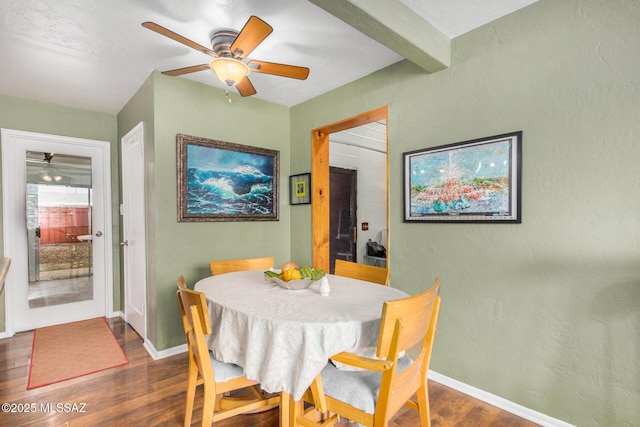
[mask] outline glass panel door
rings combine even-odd
[[[112,314],[113,304],[111,193],[110,142],[5,129],[1,129],[3,218],[4,253],[12,261],[5,285],[6,328],[9,334],[26,330]]]
[[[34,308],[93,300],[92,235],[91,219],[92,203],[91,158],[52,153],[27,151],[26,156],[26,217],[28,244],[28,304],[30,309]]]

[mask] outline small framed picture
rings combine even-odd
[[[306,173],[302,174],[296,175],[291,175],[289,178],[290,192],[290,205],[309,204],[311,203],[310,173]]]

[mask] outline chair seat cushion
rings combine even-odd
[[[212,364],[216,382],[224,382],[236,378],[244,376],[243,368],[237,365],[220,361],[214,358],[212,353],[209,352],[210,359]]]
[[[322,379],[325,394],[355,407],[367,413],[372,414],[375,412],[375,408],[381,383],[382,372],[376,371],[347,371],[336,368],[332,363],[328,363],[322,372]],[[397,372],[400,372],[410,366],[412,360],[408,357],[403,357],[398,360]]]

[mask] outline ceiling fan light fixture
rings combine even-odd
[[[236,59],[225,57],[218,57],[210,61],[209,65],[211,69],[216,75],[220,81],[229,86],[234,86],[247,76],[250,72],[250,69],[248,65],[241,61]]]
[[[52,181],[59,182],[62,180],[62,176],[58,175],[51,175],[47,172],[46,172],[41,175],[41,179],[46,182],[50,182]]]

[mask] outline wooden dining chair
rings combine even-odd
[[[204,400],[202,426],[210,427],[212,423],[261,408],[267,409],[276,406],[281,402],[278,395],[266,397],[260,389],[257,383],[246,378],[241,367],[234,364],[226,363],[216,360],[208,350],[205,336],[212,333],[211,323],[206,303],[206,299],[203,293],[188,289],[184,277],[180,276],[178,280],[178,287],[177,296],[188,348],[189,358],[185,419],[184,426],[190,426],[192,417],[196,389],[198,385],[203,385],[204,391]],[[249,388],[254,398],[223,397],[223,393]]]
[[[389,280],[390,270],[387,268],[351,262],[338,259],[335,262],[334,274],[340,276],[352,278],[371,282],[383,285],[388,286]]]
[[[385,427],[402,406],[406,405],[419,412],[421,427],[430,427],[430,419],[427,378],[439,312],[440,302],[439,291],[440,281],[439,277],[430,289],[414,296],[384,302],[375,359],[344,352],[331,357],[332,361],[351,366],[359,370],[340,370],[330,362],[315,381],[303,398],[315,406],[296,416],[295,422],[306,427],[331,425],[340,417],[370,427]],[[401,354],[421,342],[418,356],[413,360]],[[414,394],[418,402],[410,400]]]
[[[230,272],[252,270],[266,270],[274,266],[274,257],[265,257],[261,258],[248,258],[240,259],[218,260],[212,260],[210,263],[210,267],[211,275],[221,274]]]

